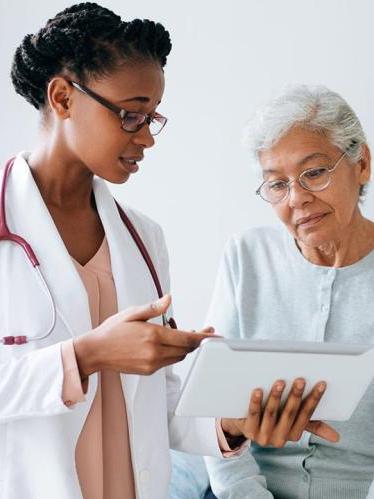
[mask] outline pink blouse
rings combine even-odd
[[[101,371],[99,375],[98,388],[87,418],[77,443],[76,452],[76,467],[84,499],[135,499],[135,490],[128,429],[126,406],[119,373],[110,371]],[[110,316],[117,312],[117,303],[115,286],[112,274],[109,250],[105,237],[99,250],[89,262],[83,266],[73,260],[87,291],[89,302],[93,328],[97,326]],[[62,344],[62,355],[65,375],[62,398],[68,406],[84,399],[84,396],[77,369],[72,339]]]

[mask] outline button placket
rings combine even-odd
[[[318,312],[319,317],[315,340],[318,341],[324,341],[325,337],[326,324],[330,315],[331,303],[332,292],[333,286],[336,276],[336,269],[332,268],[328,268],[321,271],[323,272],[321,280],[320,297],[320,309]]]

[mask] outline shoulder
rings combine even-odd
[[[261,227],[255,227],[233,235],[228,241],[226,245],[226,253],[233,253],[242,254],[249,253],[253,255],[284,248],[286,233],[285,229],[280,227],[268,226],[263,226]]]
[[[283,261],[287,256],[287,240],[290,236],[284,227],[262,226],[248,229],[231,237],[226,244],[223,255],[222,264],[231,273],[237,276],[258,274],[274,268],[278,265],[279,261]]]

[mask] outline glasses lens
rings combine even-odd
[[[315,168],[304,171],[300,177],[300,184],[305,188],[311,191],[319,191],[324,189],[329,184],[330,180],[330,173],[327,167],[318,167],[320,168]]]
[[[137,132],[146,123],[150,124],[149,125],[151,135],[157,135],[163,129],[168,119],[160,115],[155,115],[152,119],[146,115],[141,113],[132,112],[128,112],[122,120],[122,127],[125,131],[130,132]]]
[[[146,115],[144,115],[140,113],[136,113],[128,112],[122,120],[122,126],[125,131],[130,132],[134,132],[138,131],[145,122],[146,120]]]
[[[157,114],[152,119],[149,126],[150,128],[150,132],[152,136],[159,134],[164,127],[167,121],[167,118]]]
[[[263,183],[259,190],[259,193],[262,198],[263,199],[273,204],[279,203],[281,201],[288,195],[288,186],[287,182],[279,180],[269,181]]]

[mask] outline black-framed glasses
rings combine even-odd
[[[153,115],[137,112],[131,112],[117,106],[94,92],[87,87],[79,83],[70,80],[69,83],[75,88],[88,96],[117,115],[121,121],[121,128],[126,132],[131,133],[135,133],[141,129],[146,124],[148,125],[152,136],[158,135],[167,123],[167,118],[158,113]]]
[[[322,166],[305,170],[297,177],[287,181],[279,179],[264,181],[256,191],[256,194],[260,196],[263,200],[272,204],[277,204],[285,200],[290,195],[290,187],[293,182],[297,181],[301,187],[308,191],[315,192],[321,191],[327,188],[331,182],[332,174],[348,152],[344,152],[338,159],[332,167]]]

